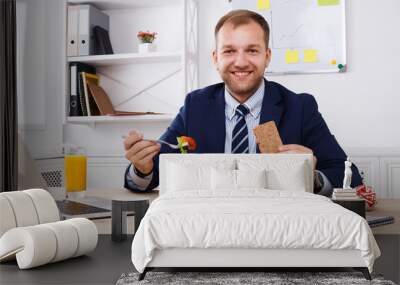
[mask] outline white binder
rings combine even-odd
[[[79,52],[78,56],[90,55],[94,55],[94,45],[93,26],[99,26],[109,31],[109,16],[103,12],[99,10],[93,5],[86,4],[84,5],[79,5]]]
[[[67,56],[77,56],[79,55],[78,44],[79,39],[78,35],[79,29],[78,31],[79,11],[79,6],[68,5],[68,11],[67,9],[68,14],[67,21]]]

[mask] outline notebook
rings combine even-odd
[[[394,217],[392,216],[371,216],[367,215],[366,220],[367,220],[370,227],[374,227],[383,225],[390,224],[394,223]]]

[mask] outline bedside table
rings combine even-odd
[[[340,205],[345,208],[354,212],[358,214],[362,217],[365,218],[366,216],[366,209],[365,200],[361,199],[348,200],[332,199],[333,202]]]

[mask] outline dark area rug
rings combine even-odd
[[[138,281],[139,273],[130,273],[122,274],[116,284],[119,285],[126,285],[141,284],[139,285],[152,284],[162,285],[165,284],[178,285],[191,284],[216,284],[229,285],[236,284],[241,285],[252,284],[270,284],[289,285],[300,284],[349,285],[351,284],[395,285],[392,281],[384,280],[382,276],[378,275],[372,275],[373,281],[366,280],[361,272],[155,272],[149,271],[144,280]]]

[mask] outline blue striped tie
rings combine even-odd
[[[245,120],[245,116],[249,113],[249,109],[244,105],[239,105],[236,109],[237,121],[232,133],[232,144],[231,153],[249,153],[248,128]]]

